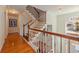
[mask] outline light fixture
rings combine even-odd
[[[14,9],[9,9],[8,12],[14,14],[19,14],[17,13],[19,12]]]

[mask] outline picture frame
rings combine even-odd
[[[9,27],[17,27],[17,19],[9,19]]]

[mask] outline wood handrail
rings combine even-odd
[[[26,25],[27,25],[33,20],[30,20],[30,21],[23,25],[23,36],[25,36],[25,35],[24,32],[25,34],[25,29],[24,29]]]
[[[34,21],[30,24],[29,23],[33,20],[30,21],[27,23],[22,26],[30,25],[29,26],[30,26],[37,20]]]
[[[29,27],[37,20],[35,20],[30,24],[29,24],[32,20],[29,21],[29,22],[23,25],[23,36],[25,36],[24,32],[25,34],[25,29],[24,29],[27,24],[28,26],[28,34],[29,32]]]
[[[32,30],[45,33],[48,34],[57,36],[68,39],[72,40],[79,41],[79,38],[67,35],[63,34],[56,33],[54,32],[50,32],[37,29],[30,28],[28,29]]]

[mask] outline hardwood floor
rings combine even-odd
[[[34,51],[31,47],[31,46],[28,45],[18,33],[12,33],[14,34],[9,34],[6,40],[5,39],[5,43],[1,51],[3,53],[34,53]]]

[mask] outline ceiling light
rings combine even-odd
[[[19,12],[14,9],[12,9],[7,11],[9,11],[9,13],[16,14]]]

